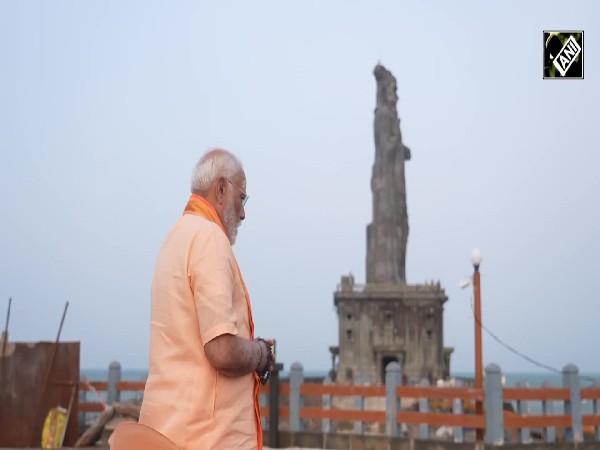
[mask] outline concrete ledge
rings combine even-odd
[[[298,432],[280,431],[279,436],[280,448],[299,447],[310,449],[345,450],[453,450],[559,450],[600,450],[600,442],[568,443],[540,443],[522,444],[514,443],[498,446],[473,443],[456,443],[449,441],[421,440],[396,437],[392,438],[386,436],[343,434],[326,434],[311,432]]]

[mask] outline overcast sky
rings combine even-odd
[[[252,298],[257,334],[278,339],[278,358],[287,368],[296,360],[312,371],[330,369],[329,346],[339,343],[333,295],[341,276],[352,272],[359,283],[365,280],[366,226],[372,219],[370,180],[374,156],[373,124],[376,88],[373,69],[380,60],[397,78],[402,137],[413,154],[406,166],[409,225],[407,276],[409,284],[438,279],[446,290],[444,344],[455,348],[450,366],[454,372],[473,371],[473,323],[470,288],[461,291],[458,281],[473,274],[468,255],[475,246],[481,248],[483,324],[519,351],[558,370],[572,361],[584,372],[600,372],[599,320],[600,316],[600,188],[598,139],[600,4],[594,1],[306,1],[288,2],[46,1],[3,0],[0,5],[0,314],[3,328],[9,296],[13,301],[8,334],[12,340],[55,340],[65,302],[70,301],[61,339],[81,341],[81,367],[103,368],[116,359],[126,368],[147,368],[151,275],[160,245],[187,202],[191,169],[205,150],[219,145],[238,154],[246,169],[249,199],[235,249]],[[542,80],[542,31],[550,29],[584,30],[584,80]],[[496,362],[505,371],[540,371],[484,334],[484,363]]]

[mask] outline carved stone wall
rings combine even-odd
[[[337,309],[339,322],[339,364],[336,369],[336,381],[343,384],[363,383],[374,384],[384,383],[385,365],[393,361],[399,362],[407,379],[413,381],[428,378],[432,380],[446,378],[449,374],[449,362],[444,355],[449,351],[443,347],[443,305],[447,298],[443,289],[438,285],[405,285],[401,288],[396,285],[367,284],[366,286],[356,286],[344,276],[345,281],[334,295],[334,301]]]

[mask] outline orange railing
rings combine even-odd
[[[397,388],[397,396],[401,398],[406,398],[419,399],[423,398],[428,400],[433,408],[441,412],[402,411],[397,414],[399,423],[404,423],[417,425],[424,424],[434,426],[450,426],[468,428],[485,428],[485,417],[482,415],[474,415],[474,406],[475,401],[483,401],[484,397],[483,390],[474,388],[456,387],[401,386]],[[452,410],[451,402],[456,399],[460,400],[464,404],[463,409],[468,412],[473,410],[473,413],[464,414],[458,414],[443,412]]]
[[[485,415],[474,415],[474,402],[484,400],[484,389],[456,387],[399,386],[396,392],[398,398],[419,400],[425,398],[429,405],[427,412],[402,410],[397,412],[397,422],[405,424],[458,427],[476,429],[486,429]],[[386,417],[385,410],[341,408],[317,406],[301,406],[299,411],[300,419],[306,420],[318,419],[336,421],[348,421],[374,423],[385,423]],[[303,383],[300,387],[300,396],[305,397],[340,397],[385,398],[385,386],[344,386],[327,384]],[[567,414],[537,415],[520,415],[516,412],[504,410],[504,429],[515,429],[534,428],[547,429],[552,427],[563,429],[572,426],[572,417]],[[570,402],[570,390],[566,388],[502,388],[503,402]],[[582,415],[584,431],[586,435],[597,436],[600,425],[600,387],[581,388],[581,400],[594,401],[595,409],[593,414]],[[290,392],[290,384],[287,380],[279,383],[279,403],[278,414],[279,418],[290,418],[289,400]],[[143,393],[145,381],[120,381],[117,385],[117,391]],[[104,381],[81,382],[80,390],[104,392],[108,391],[108,383]],[[100,412],[105,409],[101,401],[86,401],[79,403],[79,412]],[[457,399],[462,403],[462,413],[452,412],[452,405]],[[269,418],[271,413],[269,406],[264,405],[260,408],[262,417]],[[261,386],[261,395],[270,396],[270,386]]]
[[[121,381],[117,383],[117,390],[120,392],[136,392],[143,393],[145,386],[145,380],[139,381]],[[84,381],[80,383],[80,392],[90,392],[94,391],[101,392],[106,392],[108,389],[108,381]],[[80,401],[78,410],[83,413],[92,412],[102,412],[105,408],[104,404],[99,401]]]
[[[595,414],[589,415],[583,415],[582,419],[584,430],[585,435],[591,435],[595,434],[597,439],[599,437],[598,428],[600,428],[600,387],[593,387],[589,388],[581,388],[581,399],[595,402]]]
[[[353,421],[383,423],[385,422],[385,411],[362,409],[337,409],[331,408],[327,409],[320,407],[305,407],[300,407],[300,419],[326,419],[338,421]],[[347,396],[367,398],[372,397],[385,397],[385,387],[381,386],[356,386],[352,385],[344,386],[317,384],[301,384],[299,393],[303,396],[329,396],[334,397]]]

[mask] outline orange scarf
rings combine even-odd
[[[191,214],[200,216],[219,225],[219,226],[227,236],[226,230],[214,207],[203,197],[196,194],[192,194],[184,210],[184,214]],[[254,372],[255,383],[254,392],[254,405],[257,427],[258,450],[263,449],[263,436],[259,402],[260,383],[258,375]],[[250,298],[248,291],[242,276],[237,260],[235,260],[237,271],[243,288],[248,310],[248,314],[250,334],[250,339],[254,339],[254,326]]]

